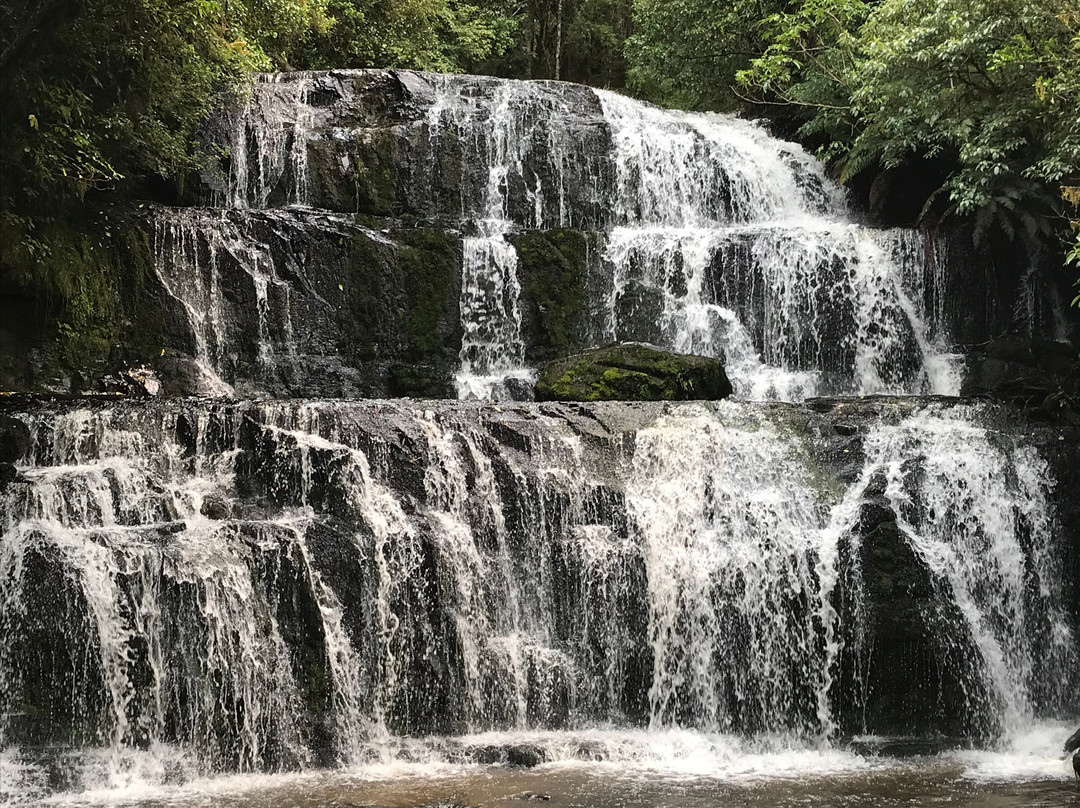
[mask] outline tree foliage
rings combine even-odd
[[[59,199],[107,188],[126,177],[183,177],[198,158],[194,135],[214,100],[214,93],[249,69],[268,68],[306,31],[328,27],[324,0],[220,0],[3,0],[0,9],[1,52],[0,97],[4,111],[0,140],[4,202],[22,209],[53,208]]]
[[[661,102],[711,109],[749,107],[797,125],[844,180],[933,160],[947,168],[945,182],[924,201],[928,221],[952,213],[972,216],[980,233],[992,227],[1037,237],[1067,234],[1071,259],[1080,264],[1080,238],[1064,224],[1077,217],[1080,153],[1080,2],[1062,0],[0,0],[0,226],[4,234],[0,259],[9,266],[12,251],[46,249],[33,232],[86,197],[119,187],[179,186],[208,156],[199,150],[198,128],[220,94],[236,87],[251,70],[347,67],[407,67],[445,71],[482,72],[521,78],[560,78],[619,88],[626,80],[636,92]]]
[[[887,0],[872,8],[850,0],[813,0],[772,23],[765,36],[770,47],[739,78],[745,85],[776,93],[784,100],[814,108],[814,116],[803,131],[821,132],[832,138],[825,154],[837,160],[843,180],[871,167],[894,168],[914,158],[946,157],[956,168],[925,209],[974,215],[980,232],[993,221],[1010,232],[1018,223],[1033,235],[1047,232],[1048,215],[1057,211],[1055,186],[1075,180],[1080,169],[1080,103],[1076,65],[1080,63],[1076,10],[1059,0]],[[863,21],[853,36],[849,30],[861,17]]]
[[[296,50],[293,59],[296,66],[307,68],[394,67],[447,71],[463,71],[504,52],[510,45],[519,22],[510,4],[493,0],[473,2],[458,0],[328,0],[328,14],[334,23],[328,31],[312,30]]]
[[[728,109],[740,103],[735,80],[736,74],[749,66],[751,60],[761,56],[762,41],[759,29],[761,21],[780,13],[786,4],[780,0],[738,0],[726,2],[715,0],[633,0],[633,33],[627,43],[630,85],[639,94],[661,103],[690,108]]]
[[[977,237],[992,227],[1037,239],[1064,233],[1070,188],[1080,187],[1080,5],[1074,0],[803,0],[771,6],[713,0],[636,0],[637,33],[630,43],[635,60],[632,74],[640,90],[659,92],[669,99],[725,107],[740,99],[758,110],[780,108],[808,140],[816,141],[841,180],[934,160],[948,167],[946,181],[924,201],[923,216],[935,221],[949,213],[972,216]]]

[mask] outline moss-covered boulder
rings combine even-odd
[[[612,400],[653,401],[662,400],[718,400],[731,395],[732,388],[721,362],[713,358],[669,352],[639,343],[611,345],[549,363],[541,373],[535,389],[537,400],[562,400],[585,401]]]

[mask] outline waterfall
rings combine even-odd
[[[872,228],[857,222],[821,164],[800,147],[770,136],[760,124],[728,116],[663,110],[616,94],[567,84],[397,72],[336,71],[259,77],[245,102],[219,124],[230,161],[215,198],[231,211],[157,211],[153,245],[163,286],[188,312],[191,352],[207,374],[204,389],[304,393],[306,364],[287,329],[292,310],[322,309],[333,295],[312,288],[311,274],[346,271],[371,259],[354,253],[347,268],[336,258],[341,242],[329,242],[296,257],[260,231],[272,218],[294,230],[288,245],[328,222],[338,232],[368,225],[374,215],[380,238],[396,244],[417,225],[438,228],[459,244],[452,265],[457,330],[439,329],[439,346],[357,346],[371,361],[353,387],[398,393],[393,374],[428,377],[453,355],[452,382],[429,387],[464,399],[527,399],[544,353],[536,332],[546,328],[548,289],[527,282],[538,265],[523,262],[516,243],[523,234],[582,231],[599,246],[580,259],[588,280],[574,303],[589,326],[560,351],[583,350],[605,341],[641,341],[725,359],[738,396],[748,400],[797,400],[831,394],[956,394],[962,380],[962,362],[951,350],[945,249],[914,230]],[[222,298],[235,298],[237,281],[254,284],[259,317],[221,323]],[[400,306],[392,296],[403,280],[390,275],[374,286],[375,306]],[[316,339],[320,365],[336,332]],[[312,326],[326,330],[330,312]]]
[[[686,725],[723,731],[822,732],[816,707],[825,700],[825,678],[834,663],[818,632],[828,593],[818,576],[817,559],[833,553],[819,545],[838,539],[825,529],[831,501],[816,490],[811,474],[812,460],[779,436],[769,422],[727,407],[715,414],[688,407],[639,432],[627,503],[644,545],[649,582],[650,636],[655,664],[650,694],[651,726]]]
[[[873,432],[867,442],[868,468],[882,472],[887,480],[885,493],[912,548],[931,573],[939,607],[947,604],[954,614],[933,614],[934,635],[959,657],[963,666],[963,686],[976,720],[989,721],[997,732],[1016,733],[1053,703],[1054,682],[1065,681],[1076,662],[1075,632],[1061,606],[1060,566],[1052,544],[1056,529],[1050,495],[1053,483],[1044,460],[1035,452],[974,423],[971,411],[962,408],[950,411],[928,410]]]
[[[835,754],[881,735],[945,739],[957,745],[1006,745],[1039,721],[1074,714],[1080,674],[1068,490],[1079,430],[1016,408],[940,397],[959,390],[963,363],[952,352],[947,245],[913,230],[863,225],[815,158],[749,120],[666,110],[586,86],[393,71],[332,71],[259,77],[242,103],[206,125],[228,156],[203,174],[205,206],[131,211],[155,259],[139,279],[158,308],[163,390],[197,397],[52,401],[0,396],[0,800],[26,804],[88,790],[169,786],[208,777],[408,764],[657,760]],[[541,362],[610,341],[639,341],[724,359],[738,395],[723,402],[525,402]]]
[[[840,190],[824,176],[823,167],[797,146],[776,140],[752,123],[725,116],[662,111],[608,92],[598,92],[613,138],[616,168],[615,219],[605,258],[613,269],[608,332],[610,339],[621,339],[649,309],[624,308],[629,324],[621,323],[620,301],[656,299],[657,328],[650,339],[675,350],[725,358],[738,395],[750,399],[801,400],[809,396],[838,393],[957,393],[960,381],[955,360],[943,350],[947,338],[924,309],[923,298],[934,279],[925,269],[931,247],[914,231],[872,229],[851,222]]]
[[[573,98],[561,95],[554,87],[524,82],[498,81],[487,96],[475,92],[476,87],[455,77],[435,77],[436,98],[427,116],[433,138],[444,139],[452,134],[459,142],[466,160],[477,163],[475,186],[461,202],[469,233],[463,238],[461,313],[464,335],[460,352],[460,367],[455,383],[459,398],[502,399],[513,396],[513,384],[527,389],[535,377],[525,363],[525,346],[521,335],[520,285],[517,275],[517,253],[505,237],[520,227],[538,229],[553,225],[569,225],[576,216],[567,208],[566,185],[573,180],[567,167],[577,151],[569,130],[558,123],[573,114]]]
[[[991,427],[999,415],[990,408],[865,404],[860,470],[840,473],[831,443],[818,439],[851,415],[742,404],[489,406],[432,402],[268,402],[204,405],[190,401],[12,412],[32,439],[0,501],[0,749],[22,767],[47,743],[77,787],[104,787],[212,772],[274,770],[420,755],[419,737],[454,735],[481,750],[485,734],[556,731],[647,727],[659,737],[672,728],[819,743],[862,728],[845,705],[867,696],[860,678],[873,668],[874,610],[909,607],[877,601],[862,578],[881,574],[859,525],[871,481],[884,475],[883,495],[922,576],[935,593],[921,617],[937,658],[948,661],[965,694],[957,719],[972,732],[1010,733],[1062,703],[1075,671],[1077,644],[1064,612],[1048,466],[1036,450]],[[450,751],[435,737],[423,755],[482,754]],[[907,673],[877,699],[903,698]]]
[[[230,170],[224,196],[226,207],[237,209],[258,209],[285,204],[306,205],[308,171],[306,138],[313,121],[313,109],[310,103],[311,88],[304,82],[289,81],[286,74],[264,74],[256,77],[249,96],[231,122],[230,143]]]

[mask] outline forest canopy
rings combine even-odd
[[[931,225],[948,215],[970,216],[977,236],[993,229],[1040,243],[1067,243],[1067,259],[1080,263],[1076,223],[1080,184],[1080,6],[1076,0],[809,0],[799,2],[694,0],[33,0],[0,0],[0,223],[5,264],[47,245],[33,240],[43,223],[77,209],[85,198],[119,190],[147,194],[164,184],[181,193],[186,179],[208,158],[198,139],[199,126],[224,93],[234,92],[250,71],[374,66],[485,73],[522,78],[558,78],[623,89],[663,104],[763,114],[819,151],[841,181],[863,181],[872,204],[906,187],[915,172],[936,179],[921,192],[913,217]]]

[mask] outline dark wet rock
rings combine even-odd
[[[210,519],[217,520],[224,520],[230,518],[232,514],[232,507],[228,500],[221,496],[217,495],[210,495],[204,500],[200,509],[200,513]]]
[[[0,463],[14,463],[21,460],[29,454],[31,446],[31,436],[29,428],[22,420],[0,413]]]
[[[466,756],[469,761],[483,765],[496,765],[506,762],[506,748],[493,745],[468,747]]]
[[[206,367],[190,356],[174,350],[165,353],[154,362],[161,385],[161,395],[170,397],[189,396],[203,396],[220,395],[220,387],[216,386]],[[187,320],[178,322],[173,333],[182,334],[188,329]]]
[[[549,363],[542,371],[536,386],[536,398],[542,401],[606,401],[719,400],[731,395],[732,388],[720,361],[712,358],[668,352],[638,342],[604,347]]]
[[[647,285],[636,279],[631,279],[625,286],[615,303],[615,314],[619,327],[616,337],[621,340],[629,342],[657,343],[663,339],[660,326],[665,304],[663,291],[657,287]]]
[[[522,334],[525,340],[527,359],[531,362],[542,363],[577,352],[602,340],[596,324],[603,321],[603,313],[597,308],[601,297],[600,290],[590,287],[596,280],[590,272],[590,256],[600,255],[603,247],[599,234],[572,229],[531,231],[510,237],[518,256],[517,272],[521,286]]]
[[[4,492],[8,486],[18,478],[18,471],[14,464],[5,462],[0,462],[0,493]]]
[[[1063,747],[1063,750],[1066,754],[1080,750],[1080,729],[1079,729],[1067,739]]]
[[[867,626],[865,635],[860,641],[873,663],[865,673],[866,700],[859,720],[864,725],[925,739],[944,732],[954,736],[991,735],[996,728],[969,724],[967,705],[989,697],[964,680],[966,649],[972,641],[966,624],[953,602],[935,596],[939,583],[905,536],[897,515],[884,495],[885,475],[877,474],[868,483],[854,532],[860,537],[858,552],[864,591]],[[975,715],[991,715],[990,711],[976,711]],[[930,754],[918,751],[906,754]]]
[[[1076,347],[1069,343],[1044,340],[1032,340],[1014,337],[998,339],[968,348],[966,361],[967,373],[960,393],[965,396],[986,396],[1022,403],[1038,403],[1059,389],[1063,380],[1080,360]]]
[[[506,379],[504,385],[504,389],[510,400],[515,401],[532,401],[534,398],[534,386],[532,382],[526,379],[513,377]]]
[[[527,768],[532,768],[546,762],[546,753],[544,749],[534,745],[523,744],[508,747],[506,751],[506,760],[509,765]]]

